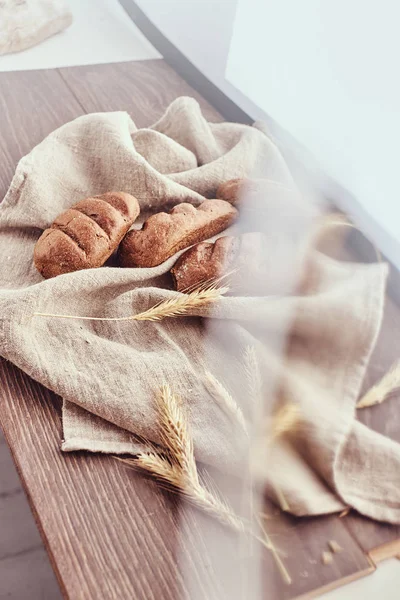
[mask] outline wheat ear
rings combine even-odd
[[[383,402],[389,393],[400,387],[400,361],[397,361],[384,376],[381,380],[372,387],[361,399],[356,406],[358,408],[363,408],[375,405]]]
[[[157,397],[157,407],[160,419],[160,430],[162,442],[167,449],[168,457],[164,457],[153,452],[147,453],[140,453],[137,458],[124,460],[132,467],[145,471],[154,477],[161,487],[181,495],[189,502],[213,516],[222,523],[240,532],[245,531],[243,521],[237,517],[223,500],[210,493],[200,482],[194,455],[193,444],[188,425],[186,416],[179,399],[172,391],[171,387],[167,384],[162,386],[160,393]]]
[[[249,396],[257,408],[259,409],[261,405],[262,389],[262,380],[255,348],[254,346],[246,346],[244,354],[244,367],[248,390],[249,392]]]
[[[247,425],[242,410],[224,385],[207,370],[206,369],[204,382],[208,390],[212,396],[218,403],[219,405],[235,424],[239,424],[244,433],[248,436],[249,435]]]
[[[188,473],[180,468],[177,464],[173,464],[166,458],[154,453],[140,453],[135,458],[129,459],[123,459],[123,462],[136,470],[142,471],[152,476],[161,488],[178,495],[194,506],[202,510],[217,520],[224,525],[228,526],[238,532],[244,532],[245,528],[243,523],[233,512],[226,503],[213,495],[199,483],[198,474],[194,479],[192,473]]]
[[[186,314],[192,309],[212,303],[218,300],[230,290],[227,286],[219,287],[212,285],[208,287],[199,288],[187,294],[183,294],[175,295],[174,297],[159,303],[145,311],[139,314],[122,317],[109,317],[111,318],[47,313],[37,312],[33,313],[33,316],[68,319],[86,320],[95,321],[158,321],[167,318],[182,316]]]
[[[182,408],[180,400],[175,396],[169,385],[165,385],[161,388],[161,392],[157,397],[157,407],[159,412],[162,438],[168,452],[167,456],[160,455],[153,450],[147,453],[141,453],[130,459],[118,459],[135,469],[144,472],[152,476],[162,489],[178,494],[191,504],[207,513],[224,525],[230,527],[236,531],[250,534],[272,553],[286,582],[288,581],[285,569],[276,549],[268,537],[264,538],[260,537],[245,525],[244,521],[234,514],[227,503],[215,492],[213,493],[204,487],[200,481],[194,456],[192,440],[189,431],[185,413]]]

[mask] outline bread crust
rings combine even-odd
[[[222,200],[206,200],[196,208],[192,204],[183,203],[176,206],[169,213],[161,212],[151,216],[145,223],[141,230],[132,230],[126,235],[119,248],[119,262],[122,267],[153,267],[162,263],[178,251],[218,234],[234,222],[239,212],[228,203]]]
[[[215,243],[207,242],[201,242],[190,248],[183,254],[179,258],[171,270],[174,286],[177,291],[186,291],[214,281],[229,270],[230,266],[233,266],[239,245],[239,239],[232,236],[225,236],[218,238]]]
[[[122,192],[108,192],[101,195],[84,199],[59,215],[48,229],[43,232],[36,244],[34,250],[34,262],[37,269],[46,279],[62,274],[78,270],[102,266],[109,257],[113,253],[124,236],[138,216],[140,211],[138,200],[132,195]]]

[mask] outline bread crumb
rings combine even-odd
[[[322,557],[321,558],[322,562],[324,565],[328,565],[332,563],[333,561],[333,556],[331,552],[328,552],[326,551],[322,553]]]
[[[339,553],[343,551],[343,548],[334,540],[330,540],[328,543],[328,544],[330,548],[333,553]]]

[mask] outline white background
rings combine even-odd
[[[400,241],[399,162],[400,116],[400,81],[399,77],[400,37],[398,31],[400,16],[399,0],[239,0],[226,75],[228,79],[313,153],[324,170],[355,195],[366,213],[373,217],[393,239]],[[388,236],[379,236],[370,219],[363,223],[382,247],[400,267],[399,246],[389,245]],[[351,206],[347,207],[361,219],[365,216]]]
[[[400,207],[397,163],[399,154],[397,145],[400,134],[400,90],[399,77],[400,37],[397,30],[400,19],[400,2],[394,0],[136,0],[140,6],[160,30],[217,86],[256,120],[269,115],[310,151],[324,171],[355,196],[355,200],[340,194],[336,198],[391,260],[400,268]]]

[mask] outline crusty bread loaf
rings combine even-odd
[[[190,204],[184,203],[176,206],[168,213],[162,212],[151,216],[145,223],[142,229],[129,231],[120,246],[119,251],[120,265],[126,267],[153,267],[160,264],[180,250],[200,241],[204,240],[219,233],[228,227],[237,217],[238,211],[227,202],[220,200],[206,200],[196,208]]]
[[[45,230],[35,245],[34,254],[34,262],[36,267],[45,278],[49,278],[72,271],[102,266],[116,248],[139,214],[140,210],[138,200],[131,195],[123,192],[109,192],[104,194],[82,200],[58,216],[50,227]]]
[[[224,276],[223,283],[229,286],[232,294],[260,296],[275,295],[287,295],[298,289],[303,276],[304,253],[301,247],[290,236],[286,236],[280,232],[267,235],[257,232],[243,233],[237,237],[227,236],[219,238],[215,243],[203,242],[192,247],[181,255],[171,270],[175,288],[179,291],[186,292]]]
[[[239,245],[239,239],[232,236],[222,236],[215,243],[207,242],[201,242],[191,247],[183,254],[179,258],[171,270],[175,288],[178,291],[185,291],[199,286],[207,282],[211,282],[227,272],[234,263]]]
[[[239,201],[242,190],[246,180],[242,178],[236,178],[223,183],[217,188],[216,197],[223,200],[230,202],[231,204],[235,204]]]

